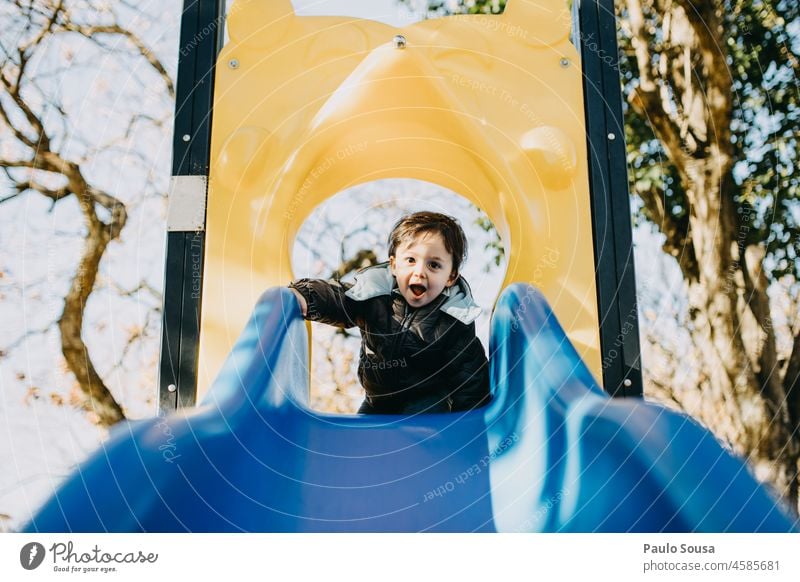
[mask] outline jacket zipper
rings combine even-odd
[[[421,308],[414,310],[409,313],[409,308],[408,304],[404,302],[404,314],[401,323],[400,331],[394,339],[392,343],[392,347],[389,354],[392,358],[386,358],[386,360],[390,361],[394,360],[397,348],[397,344],[402,334],[409,328],[415,317]],[[442,297],[438,305],[436,305],[434,309],[438,309],[444,301]]]
[[[391,352],[390,351],[391,358],[388,358],[389,361],[394,361],[397,349],[397,345],[402,335],[413,320],[416,311],[409,312],[409,307],[406,303],[404,306],[404,314],[401,323],[400,329],[393,341]]]

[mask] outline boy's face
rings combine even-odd
[[[458,277],[453,271],[453,257],[446,249],[443,238],[439,233],[427,232],[419,235],[409,242],[400,244],[396,250],[396,256],[390,256],[391,273],[396,277],[399,290],[409,305],[416,308],[426,305],[438,297],[446,287],[453,285]]]

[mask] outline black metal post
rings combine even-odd
[[[630,207],[628,185],[615,13],[613,0],[578,0],[578,26],[573,37],[582,55],[583,78],[595,255],[597,292],[600,322],[603,381],[606,390],[614,396],[642,396],[643,392]]]
[[[222,44],[225,7],[225,0],[185,0],[181,24],[174,132],[172,180],[167,239],[159,384],[159,409],[162,414],[180,407],[195,405],[196,399],[201,297],[205,239],[205,189],[209,168],[214,76],[214,65]],[[186,217],[193,212],[195,217]]]

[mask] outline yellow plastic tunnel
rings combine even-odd
[[[497,228],[509,260],[503,287],[514,282],[527,282],[542,290],[574,345],[597,378],[602,380],[581,71],[578,53],[569,40],[571,16],[564,0],[510,0],[503,15],[453,16],[423,21],[399,29],[377,22],[347,17],[297,17],[289,0],[237,0],[228,12],[229,41],[220,54],[216,68],[201,318],[198,395],[202,397],[242,329],[258,296],[268,287],[285,285],[293,278],[290,256],[296,232],[316,206],[345,188],[385,178],[411,178],[431,182],[457,192],[484,210]]]

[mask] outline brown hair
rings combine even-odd
[[[438,233],[442,236],[446,250],[453,256],[453,273],[458,274],[460,267],[466,258],[467,252],[467,242],[464,232],[456,219],[443,214],[427,211],[423,211],[404,216],[396,223],[389,236],[388,243],[388,253],[390,257],[395,256],[397,248],[403,243],[407,243],[423,233]]]

